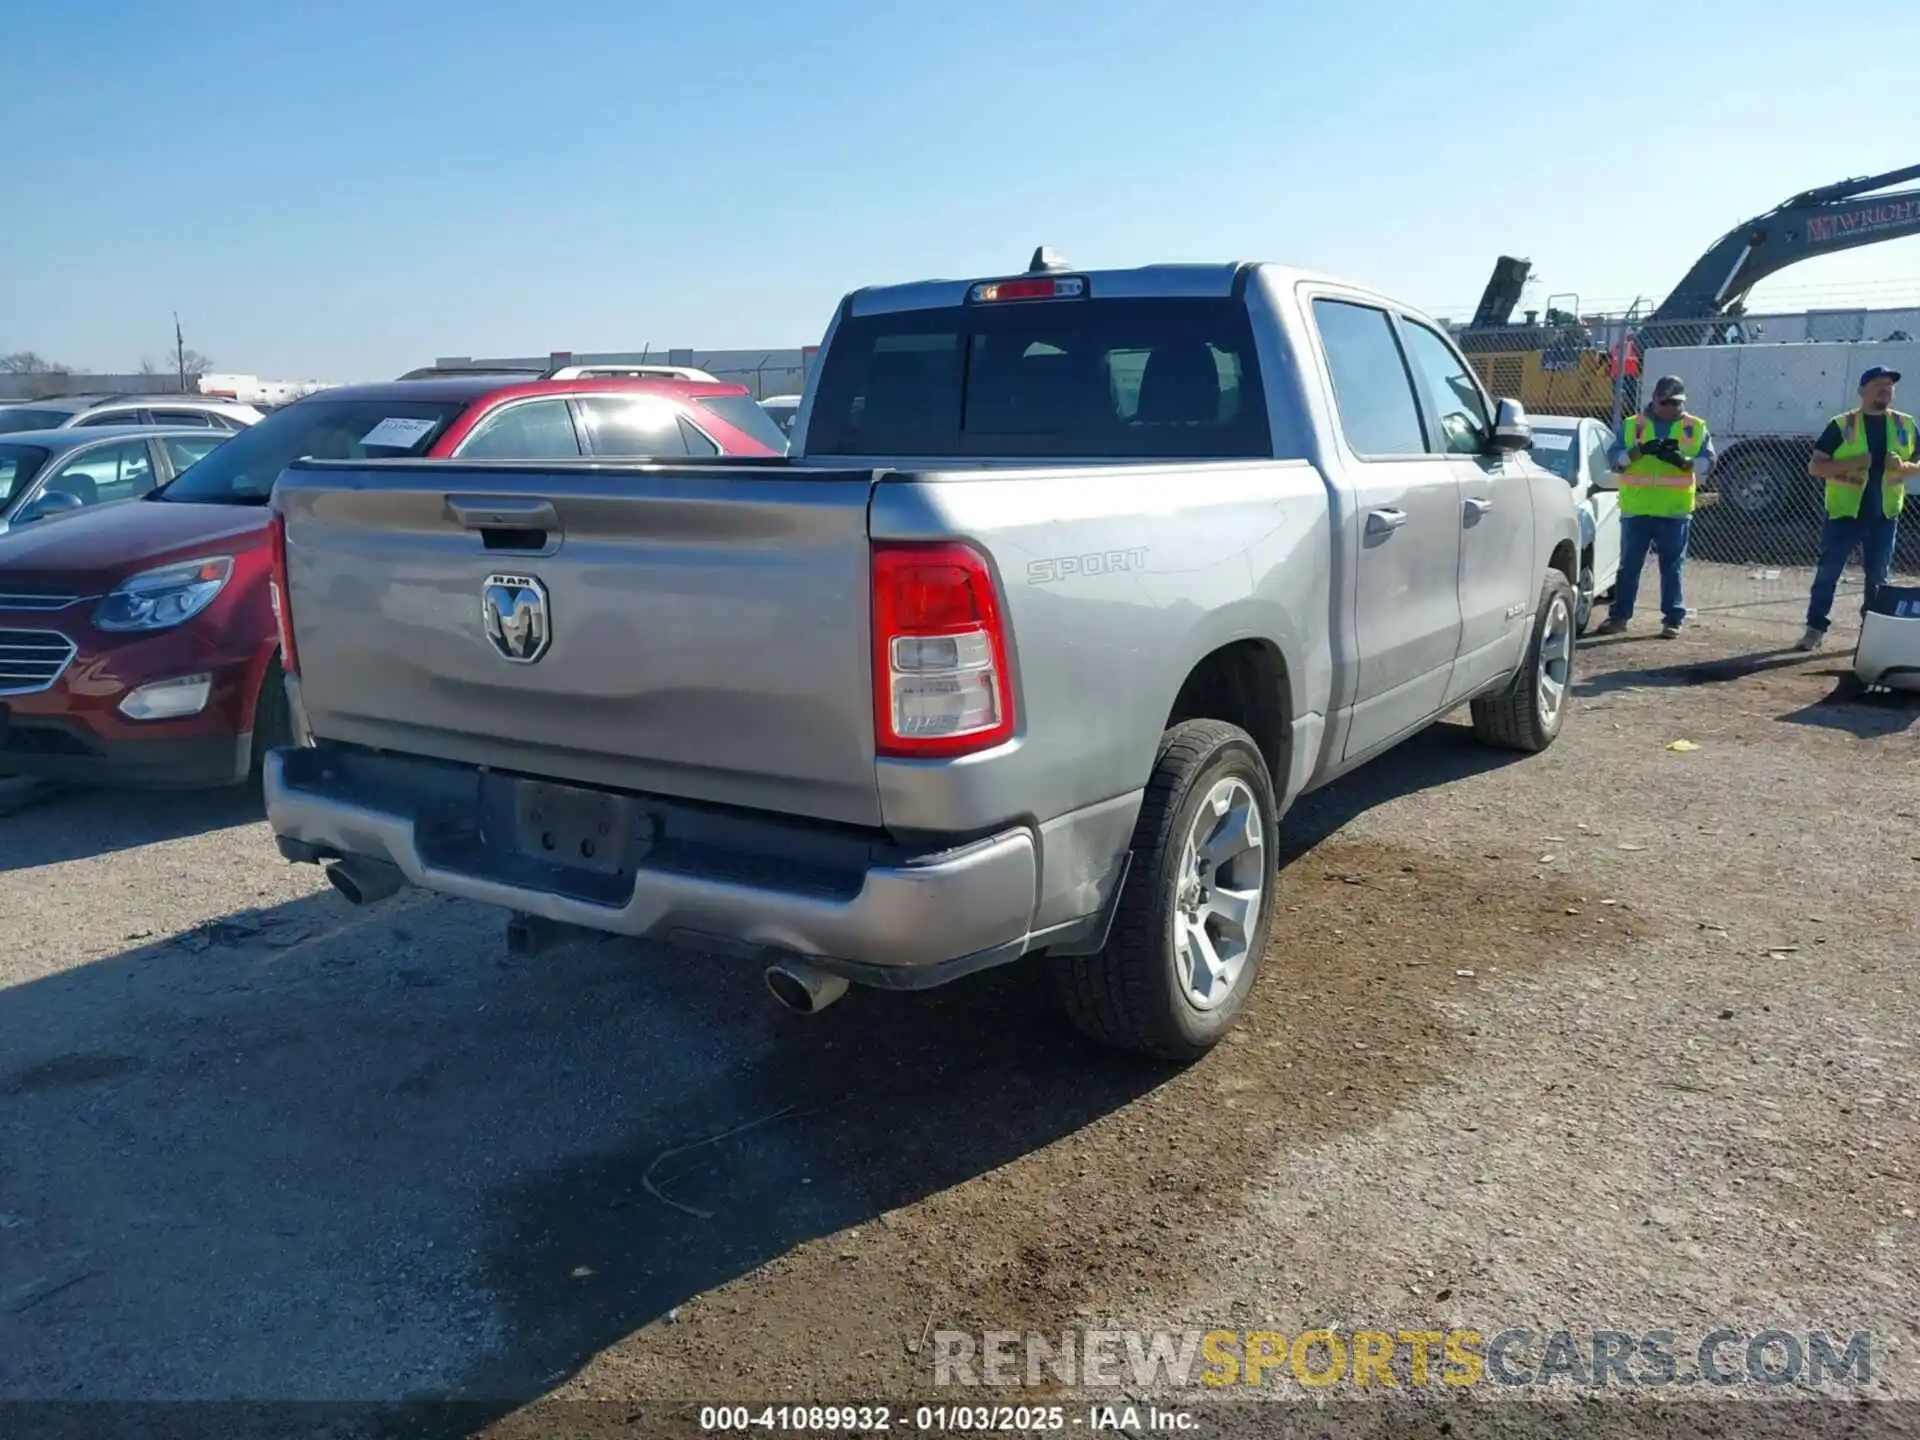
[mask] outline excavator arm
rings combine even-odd
[[[1705,319],[1737,311],[1746,295],[1757,282],[1798,261],[1920,233],[1920,189],[1876,193],[1920,176],[1920,164],[1877,175],[1853,179],[1801,193],[1765,214],[1736,226],[1701,257],[1651,316],[1648,323]]]

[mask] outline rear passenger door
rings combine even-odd
[[[1492,415],[1476,377],[1447,340],[1422,322],[1403,316],[1399,321],[1419,389],[1430,450],[1452,466],[1461,486],[1459,595],[1462,627],[1458,654],[1446,697],[1448,706],[1466,699],[1517,666],[1531,628],[1544,573],[1544,557],[1533,556],[1532,476],[1525,460],[1491,451]]]
[[[1310,303],[1331,385],[1343,464],[1357,506],[1350,533],[1342,536],[1355,575],[1352,607],[1357,666],[1343,760],[1353,760],[1392,741],[1438,714],[1443,704],[1461,636],[1459,483],[1453,463],[1429,449],[1409,367],[1389,311],[1362,301],[1323,294]]]

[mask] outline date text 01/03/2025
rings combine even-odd
[[[702,1407],[699,1418],[701,1430],[720,1433],[766,1430],[793,1433],[869,1434],[890,1433],[1012,1433],[1059,1434],[1070,1430],[1167,1433],[1192,1432],[1197,1421],[1187,1412],[1128,1406],[1095,1406],[1071,1415],[1061,1406],[925,1405],[899,1408],[881,1405],[784,1405],[759,1407],[735,1406]]]

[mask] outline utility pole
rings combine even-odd
[[[181,393],[186,392],[185,355],[184,342],[178,314],[176,310],[173,315],[176,333],[176,365],[178,380],[178,388]]]

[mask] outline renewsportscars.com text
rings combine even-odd
[[[933,1355],[935,1384],[1012,1388],[1025,1385],[1254,1387],[1291,1382],[1307,1387],[1544,1386],[1652,1388],[1868,1384],[1872,1378],[1872,1339],[1865,1331],[1837,1338],[1825,1331],[1716,1329],[1694,1339],[1666,1329],[1632,1333],[1600,1328],[1546,1331],[1517,1327],[1490,1333],[1461,1328],[1422,1330],[1193,1331],[935,1332]]]

